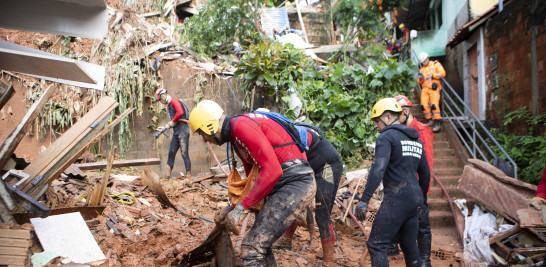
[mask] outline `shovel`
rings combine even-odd
[[[216,226],[200,246],[185,254],[179,262],[173,263],[173,266],[178,266],[187,267],[209,262],[214,258],[217,267],[235,267],[235,255],[229,232],[224,225],[215,224]]]

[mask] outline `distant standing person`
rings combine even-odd
[[[167,111],[171,120],[164,126],[158,127],[158,131],[165,129],[173,128],[173,134],[170,145],[168,154],[168,158],[165,170],[164,177],[166,179],[170,179],[177,151],[180,149],[185,166],[186,172],[185,176],[191,176],[191,163],[188,151],[188,145],[190,133],[188,122],[189,114],[188,109],[184,103],[179,99],[173,98],[167,94],[167,90],[163,88],[158,88],[155,93],[155,100],[167,105]]]
[[[441,128],[440,124],[442,117],[441,117],[439,104],[440,100],[440,92],[442,88],[440,79],[446,76],[446,73],[442,65],[437,61],[430,61],[426,52],[421,52],[418,57],[418,60],[421,65],[419,73],[418,83],[422,85],[421,102],[421,109],[423,112],[427,121],[425,125],[432,128],[432,132],[439,132]]]

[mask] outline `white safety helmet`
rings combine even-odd
[[[421,65],[428,57],[428,54],[425,52],[421,52],[418,57],[418,61]]]

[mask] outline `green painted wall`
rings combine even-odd
[[[416,59],[418,54],[423,51],[427,52],[431,58],[432,57],[445,56],[445,49],[448,42],[449,42],[447,32],[449,28],[454,22],[461,9],[464,7],[467,0],[432,0],[429,8],[432,9],[441,3],[437,1],[441,1],[442,15],[443,21],[441,26],[437,30],[419,31],[417,38],[413,39],[411,44],[413,53],[412,58]]]

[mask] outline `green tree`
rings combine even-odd
[[[256,10],[260,9],[263,1],[237,0],[224,0],[220,1],[209,1],[199,13],[186,21],[184,27],[182,28],[181,41],[189,44],[190,48],[198,53],[213,57],[217,53],[224,54],[233,52],[233,42],[237,41],[245,46],[257,43],[262,40],[262,35],[257,26],[258,17]]]

